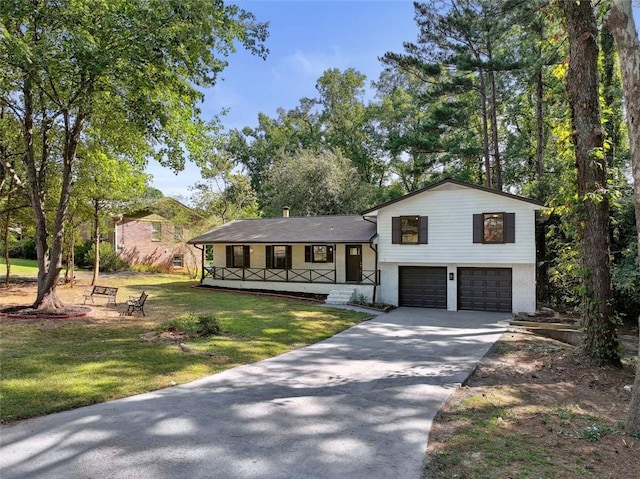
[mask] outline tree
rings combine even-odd
[[[614,0],[606,18],[606,22],[614,37],[616,43],[621,66],[624,98],[627,111],[627,123],[629,131],[630,149],[634,187],[634,198],[638,239],[638,258],[640,268],[640,104],[638,100],[640,96],[640,41],[632,13],[630,0]],[[630,434],[640,435],[640,353],[639,351],[632,399],[626,425],[626,431]],[[640,326],[640,316],[638,320]]]
[[[191,201],[197,211],[206,218],[216,217],[215,223],[205,225],[209,229],[221,223],[225,223],[236,218],[253,218],[259,216],[257,196],[251,187],[248,178],[244,175],[229,173],[213,176],[215,177],[205,177],[203,181],[198,182],[191,188],[192,192]]]
[[[78,166],[76,178],[77,184],[74,196],[84,207],[86,218],[90,218],[92,226],[91,230],[95,248],[92,280],[91,285],[95,285],[99,276],[101,232],[101,226],[106,216],[111,216],[122,212],[122,206],[130,197],[137,197],[144,191],[146,176],[143,172],[130,162],[123,159],[111,158],[99,149],[98,145],[89,145],[79,153],[83,160]]]
[[[282,155],[270,170],[265,182],[265,187],[269,192],[270,201],[265,209],[267,215],[276,216],[280,214],[283,207],[288,206],[294,216],[308,216],[357,213],[368,207],[368,189],[366,184],[361,181],[358,173],[352,162],[341,154],[328,151],[318,153],[314,151],[302,150],[293,155]]]
[[[607,166],[604,154],[604,133],[600,116],[598,72],[598,33],[594,12],[590,2],[577,2],[573,0],[560,0],[565,17],[570,48],[569,67],[567,73],[567,91],[570,103],[577,172],[578,197],[580,202],[580,221],[579,234],[581,251],[584,325],[584,350],[599,364],[620,365],[612,299],[609,235],[609,203],[607,187]]]
[[[235,6],[225,4],[220,0],[187,0],[179,2],[131,0],[58,0],[16,0],[0,2],[0,64],[3,74],[0,102],[21,125],[27,188],[35,217],[38,264],[38,288],[34,308],[55,308],[63,306],[56,294],[56,285],[61,269],[64,230],[75,171],[78,163],[77,151],[83,139],[92,129],[102,132],[111,149],[125,155],[153,155],[164,165],[182,169],[187,151],[198,161],[199,139],[206,135],[209,126],[199,118],[197,104],[202,95],[198,88],[214,85],[218,74],[228,64],[224,58],[235,50],[234,42],[238,39],[250,52],[264,57],[266,50],[262,44],[266,37],[266,25],[256,22],[253,15]],[[45,204],[48,193],[45,182],[55,163],[60,164],[61,182],[51,229],[47,222]]]

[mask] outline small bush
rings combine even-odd
[[[99,267],[100,271],[113,272],[126,269],[127,265],[122,261],[120,259],[110,243],[104,242],[100,244],[99,250],[100,258]],[[83,264],[93,268],[93,264],[95,257],[95,245],[92,245],[85,255],[84,258]]]
[[[17,258],[34,260],[37,259],[35,240],[32,238],[27,238],[17,241],[13,241],[9,243],[9,256],[12,258]]]
[[[165,330],[176,330],[191,338],[215,336],[221,334],[221,328],[218,319],[209,313],[185,313],[172,320],[165,324]]]

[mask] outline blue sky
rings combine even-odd
[[[402,42],[416,40],[417,28],[413,19],[413,2],[409,0],[239,0],[234,3],[255,14],[259,21],[268,21],[270,34],[266,44],[270,51],[266,61],[241,50],[229,57],[229,66],[222,72],[220,80],[215,87],[206,91],[202,110],[205,118],[209,119],[223,109],[230,111],[221,119],[226,130],[256,125],[258,113],[262,112],[272,117],[276,116],[276,108],[293,109],[302,97],[316,96],[315,83],[324,71],[330,68],[354,68],[367,76],[368,81],[376,80],[383,67],[378,58],[388,51],[403,52]],[[183,172],[176,174],[152,161],[146,171],[153,175],[152,186],[161,190],[166,196],[181,197],[184,201],[190,196],[189,187],[201,179],[196,165],[188,164]],[[634,2],[635,24],[640,25],[639,2]]]
[[[409,0],[325,0],[321,1],[291,0],[244,0],[235,3],[255,14],[259,21],[268,21],[270,34],[266,44],[270,51],[266,61],[240,50],[229,58],[229,66],[222,72],[221,79],[215,87],[206,91],[202,110],[206,119],[226,108],[230,110],[222,120],[226,129],[257,125],[257,115],[261,112],[273,117],[278,107],[293,109],[302,97],[316,96],[315,83],[324,71],[330,68],[354,68],[367,76],[369,81],[376,80],[383,67],[377,58],[388,51],[401,52],[403,42],[416,40],[417,28],[413,19],[413,3]],[[146,170],[154,176],[152,184],[167,196],[181,195],[186,198],[190,195],[188,188],[200,179],[199,170],[192,164],[188,164],[184,171],[177,175],[153,162]]]

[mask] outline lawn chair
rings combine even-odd
[[[127,315],[132,315],[136,311],[141,311],[143,316],[145,316],[144,307],[145,302],[149,295],[144,292],[143,291],[139,298],[131,297],[127,302]]]

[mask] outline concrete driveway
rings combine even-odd
[[[149,479],[240,478],[280,479],[289,478],[365,479],[420,478],[431,421],[438,410],[504,330],[507,315],[498,313],[454,312],[413,308],[400,308],[363,323],[318,344],[176,387],[0,427],[0,478],[76,479],[121,478]]]

